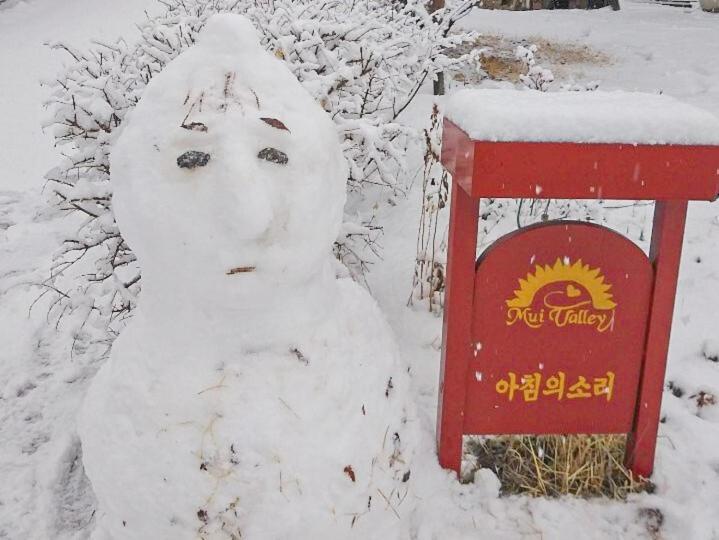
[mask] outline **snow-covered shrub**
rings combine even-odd
[[[521,45],[517,46],[515,53],[516,58],[524,63],[527,73],[520,75],[520,81],[528,88],[533,90],[546,91],[550,83],[554,81],[554,76],[552,71],[537,64],[535,54],[539,47],[533,44],[528,47]]]
[[[421,211],[418,229],[417,252],[409,304],[427,300],[431,312],[440,312],[443,306],[444,280],[446,268],[447,222],[448,212],[442,212],[448,199],[449,185],[446,172],[438,162],[441,151],[441,119],[436,117],[436,109],[430,121],[431,127],[425,131],[426,147]],[[599,223],[607,222],[607,210],[629,208],[632,213],[639,214],[644,210],[636,203],[626,203],[610,206],[603,205],[603,201],[566,199],[517,199],[483,198],[480,203],[479,246],[481,250],[498,237],[514,228],[520,228],[542,221],[567,219]],[[552,71],[538,64],[535,54],[539,49],[535,44],[517,45],[514,56],[523,63],[526,73],[521,75],[518,85],[521,89],[546,92],[554,79]],[[585,83],[565,83],[560,86],[560,91],[566,92],[593,91],[598,88],[599,82],[592,81]],[[643,225],[637,230],[626,230],[624,234],[643,240]],[[642,222],[643,217],[637,216],[634,221]]]
[[[140,274],[133,254],[119,232],[112,215],[109,154],[126,114],[137,104],[149,80],[182,51],[191,46],[208,17],[217,12],[241,13],[250,18],[262,36],[263,46],[287,63],[292,72],[332,117],[343,140],[343,150],[350,169],[348,181],[351,192],[346,214],[356,223],[346,227],[336,247],[336,255],[359,274],[365,263],[366,244],[372,244],[376,231],[371,215],[360,214],[370,186],[394,188],[406,170],[405,155],[410,146],[422,142],[414,131],[401,124],[398,117],[425,84],[440,72],[462,64],[468,56],[448,54],[459,44],[475,38],[470,33],[449,33],[458,19],[470,10],[475,2],[462,0],[430,14],[421,0],[394,2],[383,0],[165,0],[164,11],[139,25],[140,37],[137,42],[96,43],[90,50],[80,51],[59,43],[52,46],[68,53],[71,62],[57,78],[47,83],[52,89],[46,126],[51,128],[66,158],[47,175],[49,190],[60,209],[81,218],[77,232],[58,252],[45,289],[59,295],[52,311],[55,316],[73,311],[77,306],[90,306],[90,312],[98,314],[100,324],[130,313],[140,288]]]

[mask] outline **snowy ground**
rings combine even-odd
[[[49,137],[40,131],[42,91],[36,80],[54,75],[60,60],[41,44],[61,38],[79,46],[96,36],[106,39],[133,33],[133,24],[151,4],[145,1],[78,0],[10,2],[0,8],[0,119],[0,277],[0,539],[84,538],[92,522],[92,499],[79,466],[74,417],[89,380],[104,356],[102,347],[71,358],[68,338],[46,327],[42,302],[28,311],[39,290],[28,285],[43,278],[41,271],[71,223],[47,214],[41,198],[42,175],[58,158]],[[656,494],[636,496],[627,503],[574,500],[498,499],[483,485],[459,489],[447,476],[440,491],[447,496],[430,497],[438,484],[426,481],[416,524],[421,538],[719,538],[719,520],[715,508],[719,495],[719,406],[696,404],[700,391],[719,395],[719,315],[719,205],[698,203],[690,205],[667,379],[673,382],[674,392],[666,391],[655,475]],[[578,81],[601,80],[601,88],[663,92],[714,112],[719,111],[719,71],[716,66],[719,43],[719,16],[696,11],[625,2],[622,12],[561,11],[522,13],[477,11],[464,22],[478,31],[512,38],[584,43],[610,56],[607,65],[550,66]],[[384,259],[375,265],[369,277],[371,289],[390,320],[406,358],[413,366],[415,389],[428,446],[435,416],[441,320],[429,314],[405,308],[410,286],[419,208],[417,184],[407,197],[383,211]],[[649,231],[646,211],[623,210],[609,220],[645,247]],[[409,113],[412,122],[423,123],[431,98],[425,95]],[[431,453],[426,447],[424,458],[428,470]]]

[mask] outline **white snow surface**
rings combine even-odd
[[[136,34],[135,23],[144,16],[144,11],[151,11],[156,7],[146,0],[66,0],[62,2],[10,0],[0,4],[0,114],[6,128],[0,131],[0,189],[25,189],[42,185],[45,173],[57,163],[57,154],[52,148],[51,133],[42,131],[42,121],[46,113],[42,107],[47,95],[39,82],[55,75],[65,58],[52,50],[49,44],[60,41],[77,48],[87,47],[94,38],[113,40],[120,34],[131,40]]]
[[[467,89],[456,92],[448,101],[445,115],[475,140],[508,142],[513,141],[542,142],[611,143],[685,145],[719,145],[719,118],[704,110],[668,96],[641,92],[612,91],[564,92],[541,92],[536,90]]]
[[[113,203],[120,228],[136,252],[143,270],[143,291],[138,310],[89,388],[78,424],[85,469],[99,503],[93,539],[275,538],[336,538],[404,538],[399,512],[411,489],[411,461],[417,430],[407,374],[388,325],[366,290],[350,280],[335,278],[330,247],[340,227],[345,196],[346,165],[332,121],[279,60],[263,50],[249,20],[237,15],[217,15],[208,21],[196,44],[153,78],[117,143],[112,156]],[[194,168],[180,168],[177,158],[187,151],[205,151],[210,161]],[[288,162],[272,162],[259,157],[267,147],[283,152]]]
[[[43,281],[52,251],[76,230],[76,221],[46,212],[39,188],[42,173],[60,157],[40,131],[39,77],[52,77],[58,60],[41,47],[44,40],[68,39],[80,46],[94,36],[111,41],[119,33],[127,36],[145,8],[154,8],[154,1],[34,0],[0,5],[0,65],[5,66],[0,82],[0,112],[8,127],[0,133],[0,461],[0,538],[16,540],[86,540],[100,518],[97,504],[83,470],[76,425],[77,410],[98,367],[107,361],[103,346],[74,343],[74,328],[47,326],[47,296],[28,309],[42,290],[34,285]],[[369,286],[398,338],[402,358],[411,365],[411,390],[422,435],[411,463],[415,511],[409,511],[409,496],[399,508],[403,532],[416,539],[565,540],[583,539],[712,540],[719,538],[719,521],[714,502],[719,499],[719,407],[696,405],[701,392],[719,395],[719,375],[716,307],[719,303],[719,205],[690,203],[666,379],[674,385],[664,393],[655,472],[656,492],[633,496],[626,502],[564,498],[554,500],[496,496],[496,480],[485,471],[475,476],[478,483],[464,486],[438,468],[433,450],[442,319],[425,312],[406,308],[411,281],[421,193],[416,181],[405,198],[392,196],[396,206],[384,210],[377,221],[384,226],[383,255],[368,275]],[[719,111],[719,74],[714,66],[719,45],[719,18],[714,14],[627,1],[620,12],[572,10],[521,12],[477,10],[461,23],[481,32],[530,43],[540,38],[553,43],[569,43],[605,52],[611,60],[600,64],[551,65],[558,83],[600,80],[600,89],[663,93],[711,112]],[[648,249],[651,207],[619,205],[609,212],[609,224]],[[424,127],[432,100],[430,85],[403,118]],[[509,220],[486,227],[479,239],[482,247],[515,227]],[[118,343],[134,340],[132,328]],[[280,362],[285,348],[269,361]],[[394,538],[368,533],[364,538]],[[236,366],[229,366],[232,384]],[[509,85],[484,83],[482,87]],[[188,384],[184,376],[177,388]]]

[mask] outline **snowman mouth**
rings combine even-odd
[[[245,273],[254,272],[256,268],[253,266],[238,266],[240,267],[236,267],[229,269],[226,273],[226,275],[231,275]]]

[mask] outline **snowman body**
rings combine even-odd
[[[248,538],[273,539],[404,538],[410,503],[410,462],[414,440],[407,372],[385,321],[371,297],[355,283],[335,277],[330,247],[341,223],[346,169],[333,124],[280,61],[263,51],[251,23],[238,16],[225,15],[212,17],[197,42],[151,81],[115,146],[112,157],[113,204],[120,228],[138,257],[143,273],[143,294],[135,316],[113,346],[111,357],[92,382],[79,421],[84,465],[99,504],[95,537],[118,539]]]

